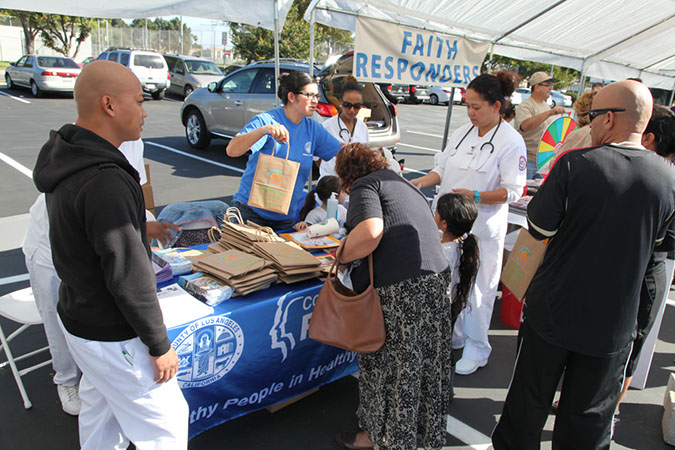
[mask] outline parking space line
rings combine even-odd
[[[441,153],[441,150],[432,149],[427,147],[415,146],[416,145],[405,144],[400,142],[396,145],[399,145],[413,148],[430,151],[437,153]]]
[[[407,130],[404,132],[408,133],[417,134],[425,136],[435,137],[440,138],[441,138],[442,140],[443,136],[439,135],[422,132],[410,130]]]
[[[405,167],[404,167],[403,171],[406,172],[411,172],[420,174],[425,175],[428,173],[426,172],[425,172],[409,168]]]
[[[2,278],[0,278],[0,286],[10,284],[16,283],[24,281],[29,280],[29,274],[27,273],[25,274],[24,274],[13,276]]]
[[[0,159],[20,172],[25,175],[32,179],[33,175],[32,171],[8,156],[0,152]]]
[[[245,170],[235,167],[231,166],[211,160],[198,156],[167,146],[149,141],[146,140],[145,143],[179,154],[184,156],[204,162],[220,167],[222,167],[243,174]]]
[[[14,96],[5,92],[1,91],[0,90],[0,94],[7,96],[17,101],[22,102],[28,104],[32,103],[31,102]]]
[[[486,450],[491,447],[491,438],[470,427],[452,416],[448,415],[447,420],[446,431],[453,436],[465,443],[473,449],[478,450]]]

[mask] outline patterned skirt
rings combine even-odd
[[[451,277],[448,272],[426,275],[377,289],[381,299],[387,336],[384,346],[374,354],[358,354],[360,403],[357,413],[361,429],[367,430],[377,449],[408,450],[420,447],[428,449],[439,449],[445,445],[446,411],[450,399],[451,379],[452,328],[449,289]]]

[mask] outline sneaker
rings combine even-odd
[[[456,364],[455,370],[456,374],[463,375],[468,375],[473,373],[480,368],[485,366],[487,364],[488,360],[479,361],[473,360],[466,358],[461,358]]]
[[[81,407],[81,402],[79,396],[79,385],[71,386],[67,386],[57,385],[57,389],[60,401],[61,401],[63,411],[70,415],[75,416],[79,415]]]

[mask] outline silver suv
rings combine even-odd
[[[218,82],[213,82],[206,88],[198,89],[184,101],[181,111],[181,119],[186,131],[186,137],[189,145],[194,148],[206,148],[212,138],[231,138],[237,134],[251,118],[261,113],[281,106],[280,100],[275,96],[274,85],[274,61],[261,61],[244,67],[230,74]],[[370,116],[366,122],[369,130],[370,145],[394,149],[400,138],[395,106],[386,99],[378,87],[372,83],[363,83],[364,107],[370,109]],[[320,72],[315,68],[314,75],[319,77],[319,90],[321,97],[313,118],[320,122],[337,114],[340,107],[341,88],[345,77],[352,73],[353,51],[341,56],[334,64],[323,68]],[[280,65],[281,73],[298,70],[307,72],[308,64],[296,61],[283,61]]]
[[[171,82],[167,92],[179,95],[186,98],[196,89],[204,87],[214,81],[218,81],[224,77],[223,73],[214,62],[199,57],[171,54],[164,54],[163,56],[167,63]]]
[[[153,50],[149,49],[134,49],[126,47],[112,47],[100,54],[96,60],[106,60],[118,62],[127,67],[138,77],[141,82],[143,90],[151,94],[153,99],[160,100],[164,97],[165,90],[170,86],[168,67],[166,61],[160,54]]]

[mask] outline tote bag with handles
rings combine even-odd
[[[274,156],[277,144],[275,140],[271,155],[260,153],[258,159],[248,202],[249,206],[287,215],[289,210],[298,173],[301,163],[288,159],[290,150],[290,138],[285,145],[287,145],[286,158],[279,158]]]
[[[335,261],[319,294],[316,303],[309,325],[309,337],[314,340],[340,348],[361,353],[371,353],[380,349],[385,341],[386,335],[380,297],[373,286],[373,269],[372,254],[368,256],[370,284],[364,292],[359,294],[345,287],[336,276],[336,271],[341,251],[344,246],[345,239],[337,252]]]

